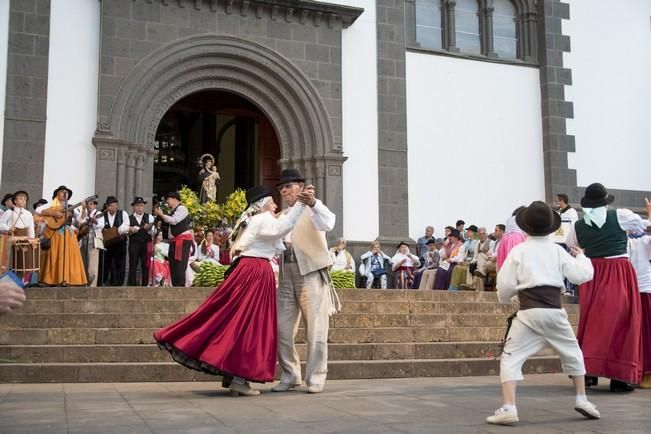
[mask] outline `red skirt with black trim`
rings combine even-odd
[[[643,356],[642,354],[643,362],[643,374],[651,374],[651,293],[641,293],[642,319],[642,348]]]
[[[168,350],[177,362],[189,368],[215,375],[227,375],[241,377],[254,382],[269,382],[274,380],[277,346],[277,322],[275,277],[269,261],[265,259],[244,257],[240,260],[238,265],[219,287],[192,313],[169,326],[153,333],[160,348]]]
[[[606,259],[600,258],[591,258],[594,269],[594,276],[593,280],[579,286],[580,317],[577,338],[584,356],[587,375],[604,377],[634,384],[639,383],[642,375],[642,309],[635,270],[627,258]]]

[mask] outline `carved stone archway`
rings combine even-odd
[[[150,196],[153,189],[153,165],[155,133],[162,118],[172,105],[187,95],[210,89],[228,91],[247,99],[259,107],[275,128],[281,148],[281,168],[296,167],[315,185],[320,196],[338,215],[342,215],[342,186],[341,169],[344,159],[341,144],[336,142],[331,121],[324,103],[308,77],[297,67],[274,50],[254,42],[231,36],[208,34],[177,40],[158,49],[141,61],[124,80],[113,103],[109,116],[99,116],[98,129],[93,141],[97,149],[96,187],[101,196],[116,194],[122,204],[136,195]],[[341,234],[341,220],[333,234]]]

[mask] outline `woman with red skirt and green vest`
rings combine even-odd
[[[610,392],[628,392],[634,390],[629,384],[639,384],[642,374],[641,303],[636,274],[628,256],[627,231],[642,231],[650,224],[628,209],[607,209],[614,199],[602,184],[595,183],[588,186],[581,201],[584,217],[575,223],[567,241],[568,247],[580,246],[591,260],[594,270],[594,279],[579,286],[580,319],[577,337],[584,355],[586,370],[586,386],[596,385],[598,376],[611,379]]]

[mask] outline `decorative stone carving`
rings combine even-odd
[[[99,149],[98,152],[98,158],[101,160],[110,161],[114,161],[115,159],[115,150],[111,149]]]

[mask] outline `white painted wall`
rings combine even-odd
[[[425,226],[433,224],[437,236],[442,235],[444,226],[453,224],[461,218],[469,225],[486,226],[491,232],[495,224],[504,223],[517,206],[544,199],[541,108],[538,69],[534,68],[475,61],[428,54],[406,53],[407,91],[410,236],[415,239],[423,235]]]
[[[0,180],[1,178],[3,149],[4,143],[4,122],[6,98],[7,63],[8,51],[9,14],[9,0],[0,0]]]
[[[100,0],[51,0],[51,12],[46,135],[45,145],[43,197],[50,199],[52,190],[63,183],[74,191],[73,202],[94,193],[95,183],[95,149],[91,142],[96,125],[99,66],[100,10]]]
[[[364,8],[364,12],[353,25],[343,31],[342,40],[342,85],[343,107],[343,145],[344,155],[348,158],[343,167],[343,225],[344,237],[350,240],[373,240],[378,236],[379,228],[378,153],[377,78],[377,52],[375,0],[328,0],[328,2]]]
[[[564,55],[564,64],[572,70],[573,86],[566,86],[566,99],[574,102],[574,119],[567,121],[568,133],[575,135],[576,153],[569,153],[569,167],[577,170],[577,181],[580,186],[586,186],[593,182],[600,182],[613,189],[651,190],[651,176],[649,170],[651,153],[651,0],[630,0],[614,2],[607,0],[569,0],[571,20],[563,20],[563,33],[571,37],[571,52]]]

